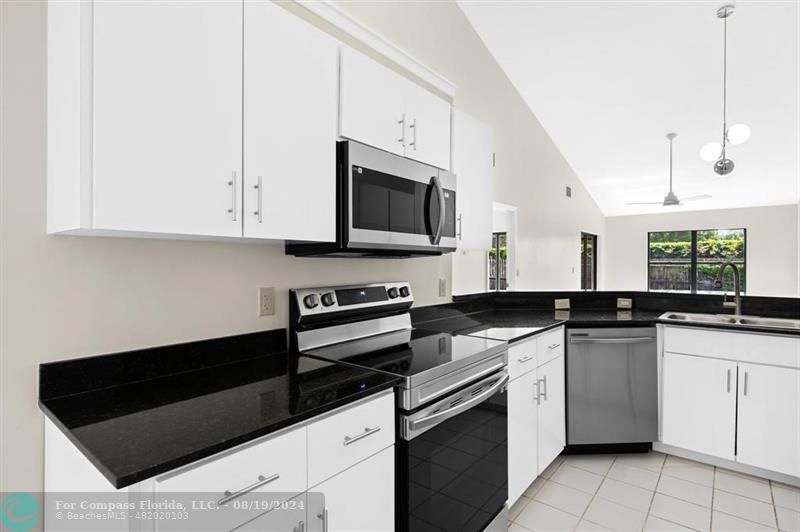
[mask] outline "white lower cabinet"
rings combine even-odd
[[[670,353],[664,353],[662,369],[662,430],[661,439],[663,443],[730,460],[734,459],[736,401],[736,362]]]
[[[310,489],[308,495],[308,531],[331,532],[390,532],[394,530],[394,466],[394,447],[390,447],[325,481],[317,486]]]
[[[537,372],[534,370],[508,383],[508,461],[509,465],[508,480],[508,493],[509,505],[514,504],[538,475],[537,439]]]
[[[744,363],[740,363],[738,379],[737,461],[757,467],[800,477],[800,370]]]
[[[564,331],[563,327],[511,346],[509,351],[511,379],[508,385],[508,503],[513,505],[541,472],[562,452],[566,443],[565,402],[565,378],[563,348],[563,337]],[[523,365],[529,361],[533,365],[529,368]],[[543,361],[539,366],[536,361]]]
[[[669,326],[663,328],[665,350],[661,368],[661,442],[667,445],[800,479],[800,337],[697,329]]]
[[[539,397],[537,444],[538,452],[538,472],[542,472],[563,450],[566,442],[565,433],[565,380],[564,359],[562,355],[537,368],[537,390]]]

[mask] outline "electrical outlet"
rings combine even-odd
[[[571,308],[570,307],[570,300],[567,298],[563,299],[554,299],[555,309],[559,310],[563,310]]]
[[[439,279],[438,288],[438,293],[439,297],[446,297],[447,293],[447,287],[446,280],[444,279]]]
[[[274,287],[260,287],[258,293],[259,299],[258,316],[271,316],[275,314],[275,291]]]
[[[632,307],[632,299],[630,298],[617,298],[617,308],[622,309],[631,309]]]

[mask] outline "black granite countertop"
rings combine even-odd
[[[582,309],[560,310],[543,310],[518,308],[508,309],[491,308],[483,310],[458,311],[450,307],[441,311],[443,317],[414,322],[416,326],[438,331],[461,334],[472,334],[490,328],[531,328],[536,330],[521,331],[519,336],[508,339],[512,343],[554,328],[564,325],[569,328],[598,327],[652,326],[658,323],[668,323],[672,325],[721,329],[733,331],[756,332],[800,336],[800,330],[711,323],[679,322],[660,320],[660,316],[668,311],[655,310]],[[434,315],[427,311],[426,317],[430,318]]]
[[[161,376],[153,369],[132,370],[129,366],[121,371],[125,378],[93,389],[85,389],[90,376],[120,357],[116,365],[143,359],[141,352],[101,356],[43,365],[40,389],[40,408],[116,488],[122,488],[300,422],[393,386],[397,380],[384,374],[332,364],[286,352],[268,352],[277,345],[267,336],[236,343],[234,336],[228,344],[246,348],[237,353],[224,352],[223,363],[197,367],[195,361],[163,362],[182,349],[185,357],[194,352],[199,356],[206,354],[210,342],[219,347],[225,344],[225,338],[148,350],[153,365],[170,365]],[[78,381],[77,390],[64,389],[64,381]],[[148,374],[147,378],[139,379],[142,373]],[[252,357],[261,350],[268,351]]]

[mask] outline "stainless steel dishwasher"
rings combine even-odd
[[[657,336],[655,327],[637,327],[623,328],[568,329],[568,341],[566,357],[567,385],[567,437],[568,451],[601,451],[604,447],[613,450],[645,450],[658,438],[657,391]]]

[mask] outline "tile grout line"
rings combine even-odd
[[[614,457],[611,462],[611,463],[603,476],[603,478],[595,491],[592,496],[589,502],[581,515],[579,521],[573,529],[574,531],[580,525],[581,521],[583,521],[588,510],[597,497],[600,489],[605,482],[608,477],[608,473],[616,462],[619,455],[614,455]],[[602,526],[605,528],[602,524],[598,526]]]
[[[778,520],[777,509],[777,504],[775,503],[774,490],[774,484],[772,480],[769,480],[769,486],[770,496],[772,503],[772,507],[775,520],[775,526],[776,530],[780,530],[780,524]]]
[[[666,465],[667,455],[665,455],[661,467],[659,471],[658,478],[653,490],[648,507],[647,511],[645,513],[645,522],[643,523],[642,532],[646,526],[650,516],[652,507],[661,479],[663,472],[664,466]]]
[[[714,507],[716,487],[717,467],[713,465],[712,486],[711,507],[709,529],[712,532],[713,532],[713,521]]]

